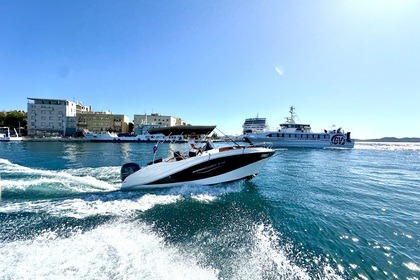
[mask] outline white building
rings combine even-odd
[[[188,125],[188,123],[184,121],[180,118],[178,118],[170,116],[163,116],[159,114],[155,113],[154,113],[150,115],[145,114],[141,115],[134,115],[134,119],[133,121],[135,134],[140,135],[146,133],[148,129],[152,128],[153,127],[159,127],[163,126],[167,127],[179,125]]]
[[[61,135],[65,136],[72,135],[76,130],[76,112],[91,112],[91,106],[85,106],[78,102],[74,102],[66,100],[56,99],[34,98],[28,98],[27,121],[28,136],[45,135]]]
[[[168,127],[178,125],[188,125],[188,123],[180,118],[178,118],[171,116],[164,116],[156,113],[148,115],[147,114],[139,115],[134,115],[134,121],[133,119],[134,127],[138,127],[144,125],[157,125],[164,126]]]

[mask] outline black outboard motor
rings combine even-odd
[[[348,132],[347,133],[347,142],[351,142],[350,134],[352,133]]]
[[[121,172],[120,174],[122,182],[123,180],[124,182],[125,178],[141,169],[140,168],[140,166],[136,163],[125,163],[121,168]]]

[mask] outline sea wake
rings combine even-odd
[[[56,171],[36,169],[27,167],[12,163],[4,159],[0,159],[0,186],[3,199],[37,199],[44,198],[59,197],[77,193],[85,193],[103,191],[111,191],[119,189],[119,185],[114,177],[118,176],[119,169],[115,167],[87,168],[74,170],[64,170]]]
[[[281,233],[274,229],[270,223],[259,216],[259,210],[253,210],[252,206],[244,206],[241,201],[225,199],[230,196],[241,196],[245,185],[241,182],[212,187],[188,185],[149,192],[121,192],[117,183],[119,169],[115,167],[85,168],[56,171],[34,169],[14,164],[0,158],[3,194],[3,199],[0,204],[0,218],[3,224],[0,251],[0,269],[3,278],[40,279],[74,278],[82,279],[310,279],[312,274],[297,264],[291,243],[281,241]],[[316,277],[327,279],[336,279],[340,277],[327,265],[320,265],[321,269]],[[180,230],[180,222],[195,221]]]

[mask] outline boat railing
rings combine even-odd
[[[255,147],[260,147],[270,149],[272,148],[273,144],[272,142],[258,142],[260,143],[256,143],[252,146]]]

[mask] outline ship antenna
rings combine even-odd
[[[294,122],[295,112],[294,113],[295,107],[293,105],[290,107],[290,111],[289,111],[291,115],[290,119],[291,119],[292,122]]]

